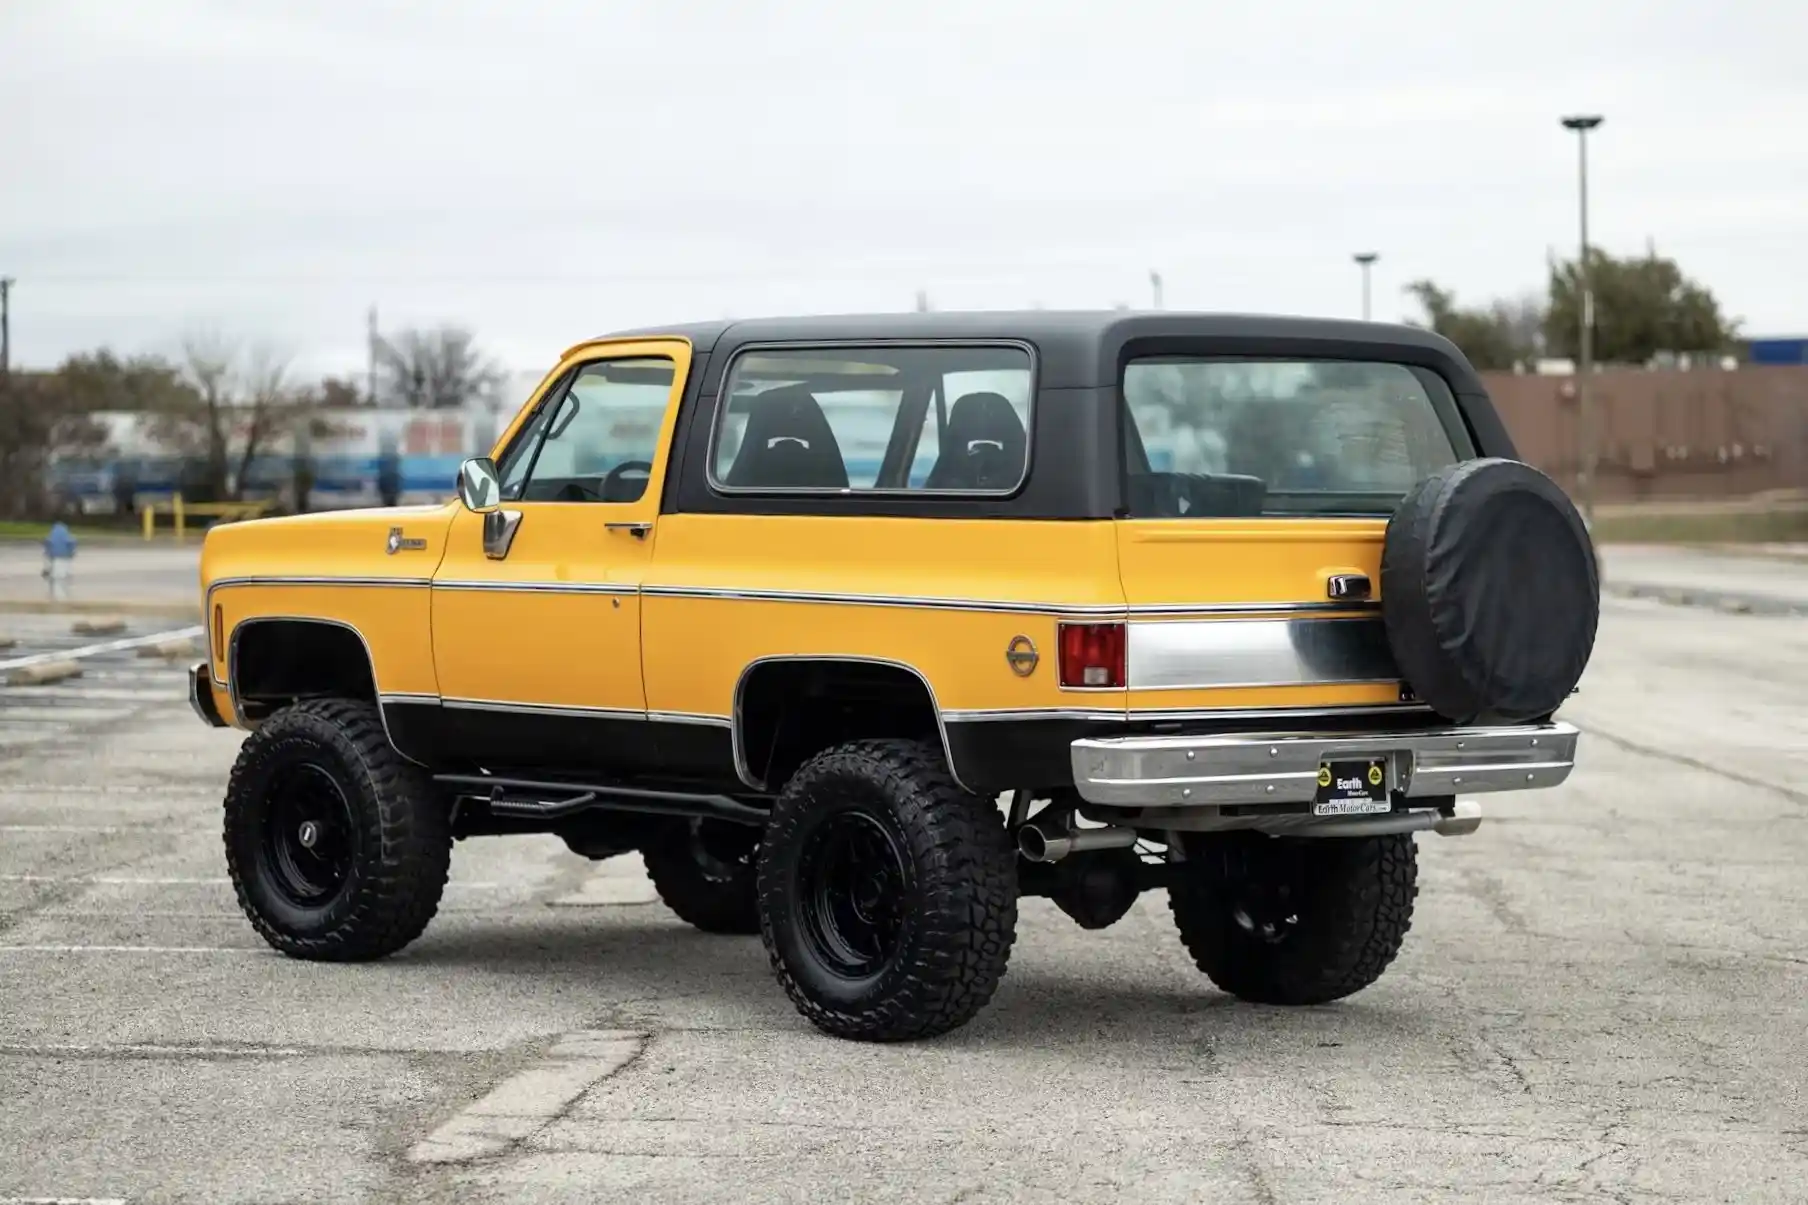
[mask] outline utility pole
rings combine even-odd
[[[1591,387],[1592,359],[1593,297],[1589,263],[1587,163],[1587,134],[1605,120],[1599,115],[1577,115],[1561,118],[1562,126],[1578,135],[1580,250],[1577,267],[1579,325],[1578,360],[1577,366],[1579,463],[1578,486],[1582,497],[1584,517],[1592,527],[1598,462],[1593,391]]]
[[[0,379],[10,376],[10,289],[14,281],[12,277],[0,277]]]
[[[1159,272],[1152,269],[1149,273],[1152,288],[1153,308],[1160,311],[1163,307],[1163,281]]]
[[[376,382],[378,347],[378,318],[377,307],[373,304],[368,311],[367,328],[367,385],[368,401],[373,407],[377,405]]]
[[[1378,253],[1370,251],[1353,254],[1353,259],[1361,267],[1362,291],[1362,318],[1365,322],[1370,320],[1371,310],[1370,297],[1370,267],[1378,259]]]
[[[919,312],[928,312],[930,308],[929,298],[926,290],[919,289],[916,295],[916,310]]]

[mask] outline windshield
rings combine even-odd
[[[1126,366],[1123,381],[1128,505],[1131,517],[1228,517],[1262,515],[1386,515],[1421,478],[1468,455],[1468,444],[1449,389],[1433,374],[1386,362],[1172,358],[1137,359]]]

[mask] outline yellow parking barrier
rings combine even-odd
[[[265,501],[198,503],[187,502],[178,492],[167,505],[175,540],[180,543],[185,539],[189,517],[211,517],[226,521],[239,521],[260,518],[271,509],[271,503]],[[143,534],[147,541],[154,540],[156,531],[156,516],[159,509],[158,504],[146,504],[143,509]]]

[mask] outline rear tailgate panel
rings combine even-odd
[[[1381,546],[1386,520],[1336,518],[1123,520],[1117,526],[1120,569],[1129,606],[1127,653],[1128,704],[1133,714],[1281,708],[1311,709],[1400,705],[1401,688],[1377,607]],[[1336,575],[1362,575],[1370,581],[1371,598],[1356,602],[1331,600],[1327,583]]]

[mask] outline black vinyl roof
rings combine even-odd
[[[699,352],[730,351],[747,344],[922,340],[1005,340],[1027,342],[1037,350],[1040,382],[1043,388],[1094,387],[1115,383],[1121,356],[1179,354],[1332,358],[1372,358],[1419,364],[1440,371],[1458,393],[1482,393],[1482,385],[1464,356],[1450,341],[1427,329],[1406,325],[1311,317],[1166,311],[1026,311],[938,311],[757,318],[678,324],[612,332],[601,337],[676,336],[688,339]]]

